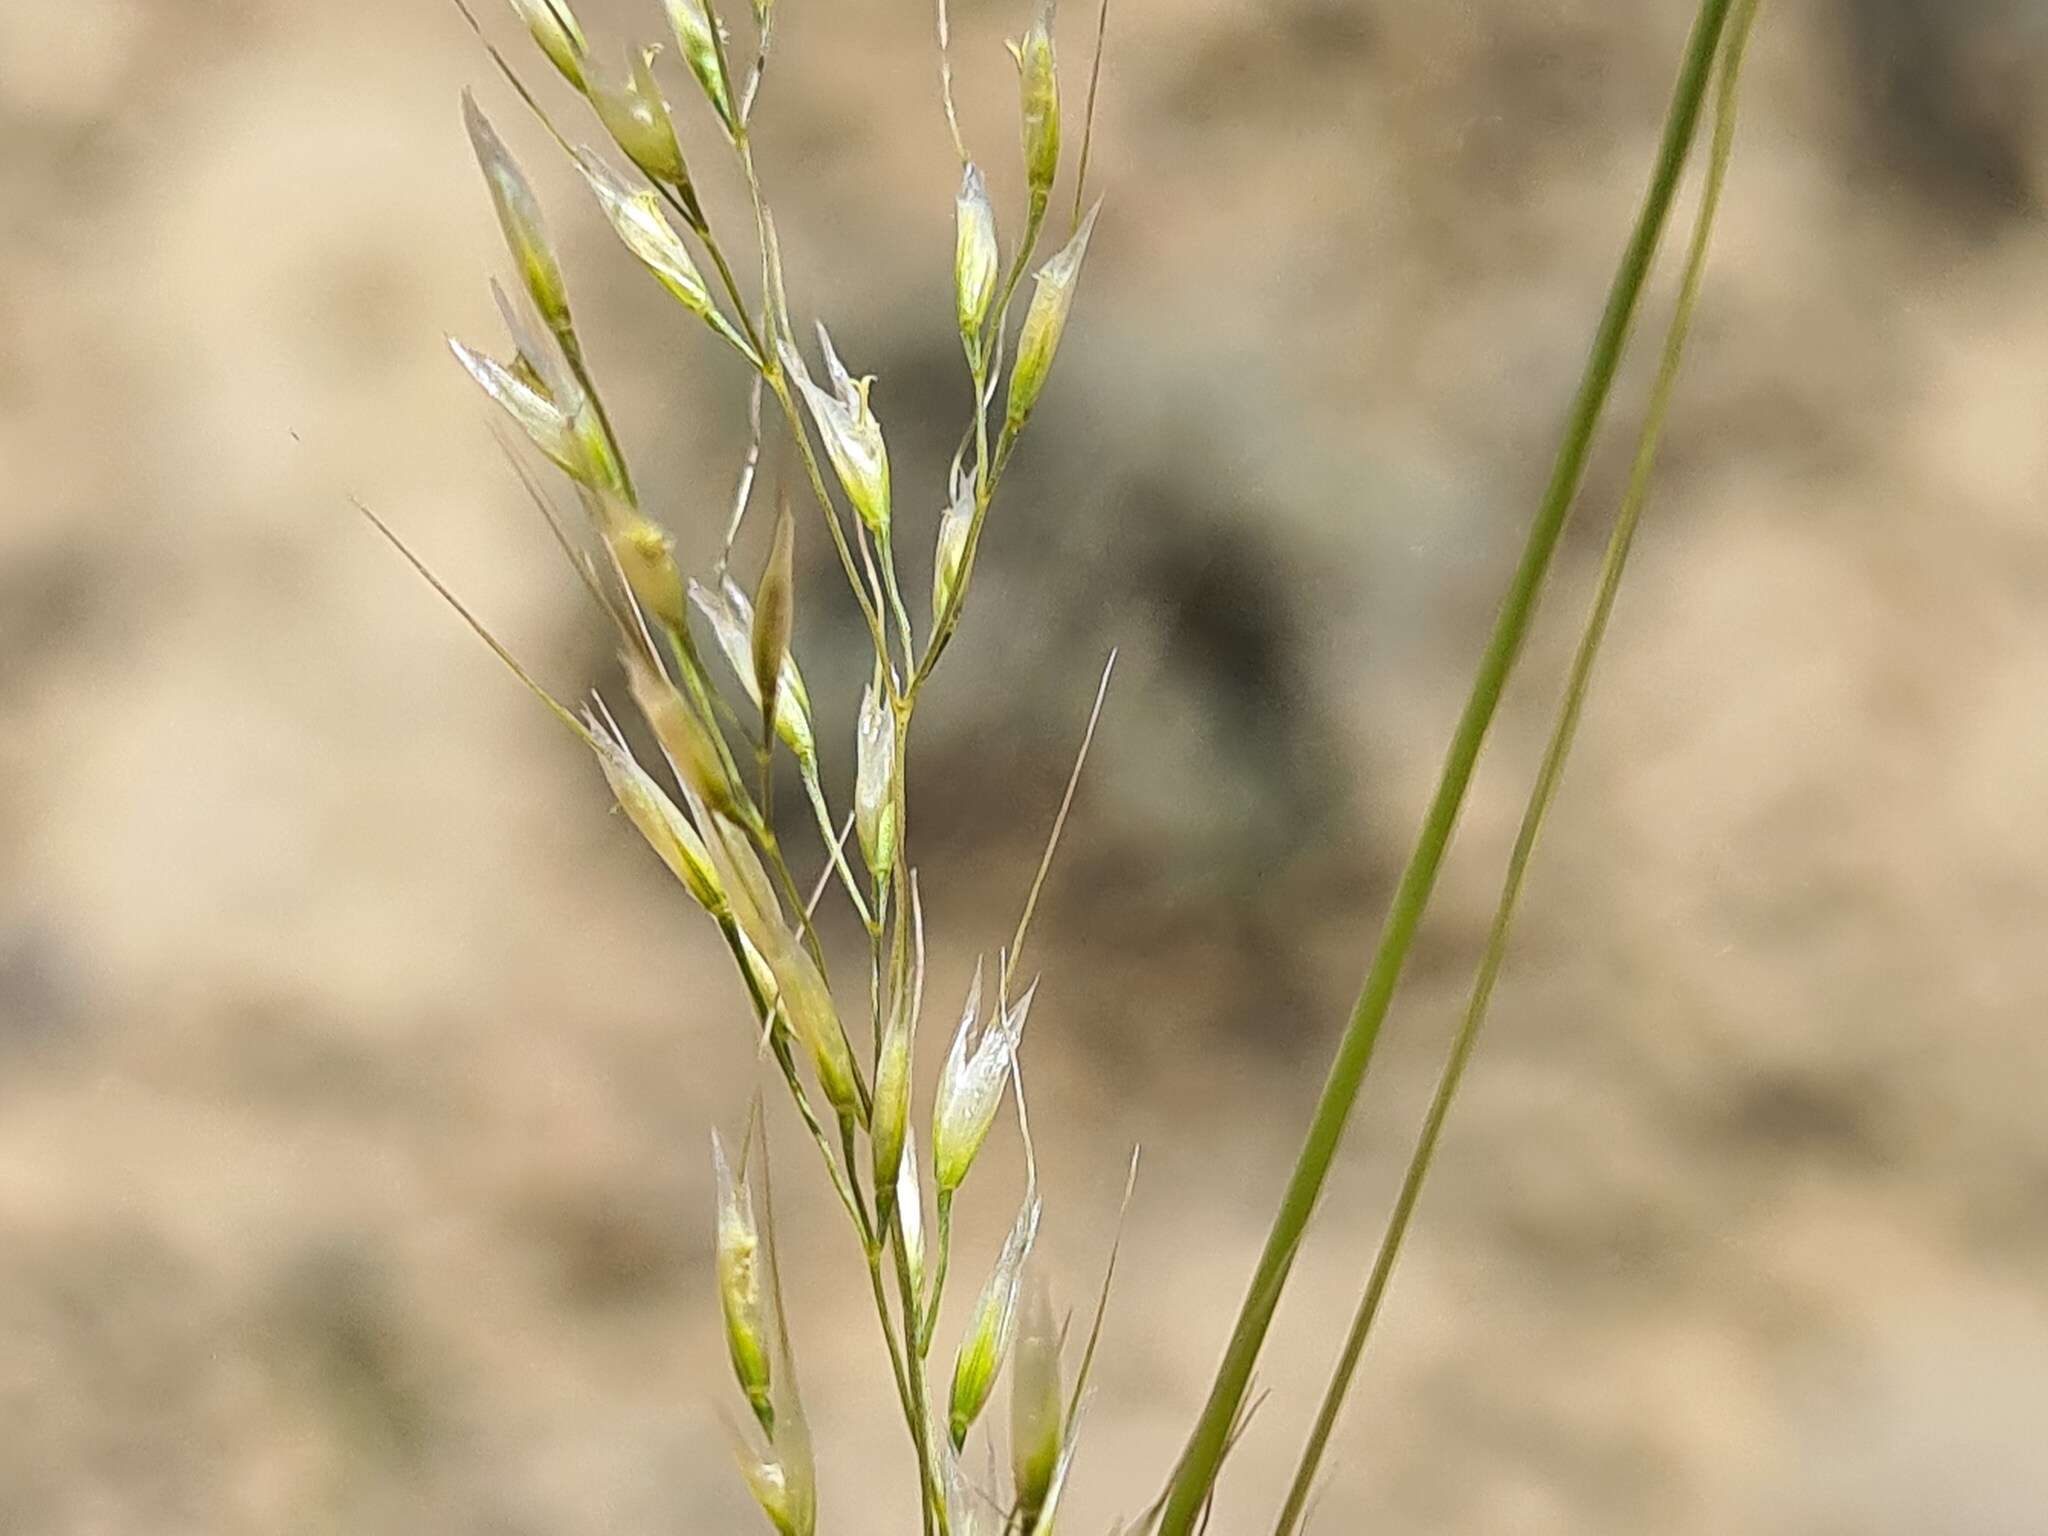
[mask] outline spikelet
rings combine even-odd
[[[774,983],[773,992],[788,1026],[808,1054],[824,1094],[840,1116],[857,1124],[867,1121],[851,1050],[822,972],[785,925],[774,891],[753,847],[735,821],[736,807],[708,735],[670,684],[640,658],[629,654],[626,662],[635,699],[677,770],[692,812],[703,829],[705,848],[728,899],[733,922],[761,957]],[[725,796],[724,807],[711,803],[705,788]]]
[[[814,1536],[817,1526],[815,1465],[807,1418],[785,1371],[778,1374],[775,1431],[765,1447],[758,1447],[747,1437],[733,1433],[735,1459],[753,1497],[780,1536]]]
[[[637,652],[627,652],[624,659],[634,700],[676,771],[687,794],[722,818],[735,819],[739,813],[735,792],[707,726],[697,718],[670,681]],[[706,826],[707,847],[717,861],[719,839],[714,828]],[[757,904],[750,899],[736,908],[736,914],[746,919],[746,908]],[[741,894],[726,880],[727,889],[737,902]],[[763,944],[764,951],[773,959],[772,950]],[[759,943],[759,934],[749,934]]]
[[[473,99],[466,90],[462,96],[465,122],[479,164],[484,174],[502,231],[523,284],[547,325],[559,337],[573,337],[573,326],[560,265],[529,182]]]
[[[979,356],[980,336],[994,298],[999,275],[1000,258],[994,210],[980,171],[970,163],[964,168],[961,188],[956,198],[956,241],[955,264],[956,318],[970,359]]]
[[[1011,1467],[1020,1529],[1030,1531],[1046,1502],[1060,1462],[1065,1425],[1060,1364],[1060,1331],[1043,1271],[1034,1265],[1025,1279],[1011,1377]]]
[[[764,1453],[742,1448],[735,1454],[739,1469],[757,1503],[781,1536],[810,1536],[815,1528],[814,1509],[809,1509],[799,1491],[801,1482],[792,1475],[784,1459],[772,1447]]]
[[[895,1190],[911,1135],[909,1117],[916,1018],[916,1009],[908,987],[893,1001],[879,1047],[873,1099],[872,1142],[874,1187],[879,1193]]]
[[[1035,276],[1034,293],[1021,330],[1007,401],[1005,431],[1013,436],[1024,427],[1042,392],[1068,320],[1082,263],[1100,206],[1099,200],[1089,211],[1066,246],[1042,266]]]
[[[903,1250],[912,1279],[913,1293],[921,1293],[924,1285],[925,1266],[924,1207],[914,1125],[905,1130],[893,1194],[893,1207],[900,1225]]]
[[[880,1221],[886,1225],[891,1204],[901,1202],[906,1255],[921,1281],[922,1255],[922,1198],[915,1132],[910,1113],[915,1057],[915,1033],[922,1011],[926,958],[921,893],[914,871],[909,878],[909,919],[913,938],[913,953],[908,976],[896,986],[878,1047],[871,1130],[872,1162]]]
[[[621,810],[699,904],[716,919],[730,916],[730,906],[704,843],[688,818],[634,758],[611,724],[588,712],[583,717],[601,768]]]
[[[590,79],[587,92],[598,117],[620,149],[650,179],[678,187],[689,185],[689,176],[671,113],[652,71],[652,62],[659,49],[645,48],[634,52],[623,78],[596,76]]]
[[[593,492],[612,497],[624,495],[625,474],[594,404],[564,364],[558,349],[536,341],[502,288],[493,281],[492,293],[515,344],[514,360],[505,364],[451,337],[450,349],[478,384],[552,463]]]
[[[806,1049],[824,1094],[841,1118],[863,1123],[867,1113],[861,1105],[851,1048],[825,982],[809,954],[792,939],[785,937],[780,954],[767,951],[781,991],[784,1010],[796,1035]]]
[[[765,322],[762,334],[779,346],[780,340],[793,335],[785,286],[779,236],[772,210],[763,206],[760,223],[764,272],[764,288],[761,305]]]
[[[683,581],[673,555],[673,541],[664,529],[614,493],[598,497],[599,518],[606,543],[635,599],[646,614],[665,627],[674,628],[686,623]]]
[[[743,1175],[736,1178],[716,1130],[712,1133],[712,1144],[717,1202],[715,1237],[716,1271],[729,1354],[737,1380],[764,1432],[773,1438],[775,1429],[769,1345],[760,1261],[760,1239],[750,1191]]]
[[[956,1356],[949,1403],[949,1434],[957,1452],[985,1406],[997,1376],[1016,1338],[1017,1304],[1024,1265],[1036,1235],[1040,1206],[1035,1193],[1028,1193],[995,1266],[976,1303]]]
[[[879,538],[887,538],[891,514],[890,470],[886,442],[868,399],[872,378],[854,380],[840,362],[822,322],[818,328],[831,390],[822,389],[814,383],[796,350],[785,342],[780,347],[782,365],[798,385],[846,495],[864,524]]]
[[[887,882],[897,858],[896,746],[894,713],[882,690],[878,666],[877,675],[864,690],[857,722],[857,760],[855,798],[855,828],[866,864],[878,884]]]
[[[957,597],[975,510],[975,491],[971,481],[964,478],[956,485],[952,503],[941,513],[933,571],[933,623],[937,626]]]
[[[787,1026],[809,1058],[821,1088],[836,1113],[847,1122],[865,1124],[869,1116],[861,1098],[852,1051],[825,979],[810,954],[785,926],[766,875],[751,844],[728,818],[710,813],[704,843],[728,896],[734,922],[763,963],[773,984],[763,992],[772,996]]]
[[[454,355],[485,393],[499,405],[543,455],[565,472],[580,479],[587,473],[585,455],[570,419],[533,378],[531,363],[522,355],[511,367],[452,338],[447,339]]]
[[[963,1182],[988,1133],[999,1107],[1035,990],[1035,982],[1015,1004],[977,1031],[982,988],[982,971],[978,962],[966,1006],[942,1072],[934,1110],[933,1131],[934,1176],[941,1196],[949,1195]]]
[[[754,682],[754,692],[766,719],[772,722],[781,678],[789,661],[794,609],[794,523],[786,500],[779,509],[768,559],[755,592],[753,621],[750,627],[750,653]]]
[[[685,307],[702,316],[710,311],[710,295],[690,253],[661,210],[652,190],[633,188],[618,178],[600,158],[586,148],[577,155],[577,164],[622,242]]]
[[[688,249],[662,210],[653,190],[626,185],[602,160],[587,149],[578,153],[577,164],[613,227],[626,247],[687,310],[701,318],[756,369],[761,364],[756,352],[716,306]]]
[[[1055,0],[1037,0],[1031,25],[1022,41],[1011,46],[1019,68],[1022,141],[1028,191],[1035,213],[1043,210],[1057,175],[1061,137],[1061,117],[1056,59],[1052,34]]]
[[[752,654],[753,611],[751,601],[729,578],[717,591],[692,580],[688,585],[688,597],[710,624],[717,645],[757,707],[761,703]],[[815,771],[816,751],[809,693],[793,655],[786,650],[776,693],[774,722],[776,731],[807,771]]]
[[[585,64],[588,56],[588,47],[580,26],[565,0],[509,0],[512,9],[528,29],[537,45],[573,87],[580,91],[586,90]]]
[[[765,961],[787,1025],[806,1050],[827,1099],[844,1119],[866,1123],[851,1049],[822,973],[785,925],[777,899],[752,845],[739,829],[737,801],[705,724],[697,719],[669,681],[635,653],[625,657],[633,697],[678,772],[693,814],[703,828],[705,848],[728,899],[733,920]]]
[[[685,60],[727,132],[733,133],[735,120],[730,92],[720,60],[718,41],[712,34],[712,24],[696,0],[665,0],[667,13]]]

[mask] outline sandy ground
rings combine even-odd
[[[384,510],[561,689],[614,685],[604,637],[520,497],[440,333],[495,342],[483,278],[503,265],[455,108],[471,83],[539,172],[628,442],[692,560],[708,557],[744,430],[733,374],[632,270],[447,8],[395,0],[11,0],[0,15],[0,1529],[40,1536],[403,1532],[559,1536],[752,1528],[717,1422],[730,1402],[709,1281],[708,1128],[738,1122],[752,1072],[741,998],[701,925],[604,801],[587,763],[346,508],[352,491]],[[1487,1039],[1339,1442],[1320,1530],[2025,1536],[2048,1523],[2048,1119],[2048,783],[2048,237],[2048,35],[2024,0],[1770,3],[1705,311],[1641,551]],[[934,935],[933,1053],[976,953],[1006,934],[1105,652],[1123,648],[1098,756],[1048,905],[1030,1046],[1053,1271],[1070,1301],[1093,1289],[1131,1144],[1147,1148],[1069,1529],[1100,1531],[1156,1488],[1201,1396],[1516,543],[1644,170],[1689,7],[1552,0],[1417,6],[1324,0],[1117,0],[1095,167],[1108,201],[1069,346],[990,538],[980,600],[929,706],[917,847]],[[762,143],[798,293],[875,386],[921,553],[964,392],[946,325],[951,174],[922,4],[788,0]],[[1219,1529],[1262,1530],[1348,1309],[1458,1004],[1627,452],[1607,441],[1262,1380],[1272,1391],[1227,1481]],[[829,1531],[908,1530],[908,1467],[851,1243],[796,1155],[778,1186]],[[1008,2],[956,4],[964,126],[1014,207]],[[813,548],[799,635],[831,744],[847,741],[858,641]],[[961,1273],[985,1265],[1017,1191],[1008,1131],[963,1214]]]

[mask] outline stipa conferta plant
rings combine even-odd
[[[929,611],[913,612],[898,576],[896,487],[872,379],[847,367],[822,320],[809,346],[793,315],[772,208],[755,158],[751,119],[774,42],[773,0],[753,0],[748,51],[708,0],[664,0],[669,28],[705,110],[701,125],[679,125],[646,47],[616,65],[597,56],[567,0],[510,0],[540,50],[589,109],[624,165],[570,139],[503,53],[491,58],[570,161],[625,247],[706,333],[708,358],[749,390],[753,435],[716,570],[688,577],[640,489],[585,352],[562,266],[532,185],[473,96],[463,96],[464,118],[518,281],[493,293],[509,334],[507,359],[453,341],[456,357],[530,445],[567,479],[584,515],[573,529],[530,475],[521,475],[619,640],[626,689],[662,759],[645,765],[602,700],[579,712],[554,699],[429,573],[428,578],[592,753],[619,807],[722,935],[751,1002],[759,1047],[793,1104],[858,1241],[915,1463],[925,1532],[1050,1532],[1074,1451],[1108,1280],[1085,1354],[1069,1383],[1048,1284],[1033,1255],[1042,1209],[1025,1117],[1020,1046],[1037,988],[1018,971],[1033,909],[1075,786],[1069,787],[1018,924],[991,969],[977,965],[929,1110],[915,1103],[915,1046],[925,987],[924,913],[909,844],[908,743],[920,697],[966,612],[984,525],[1060,353],[1095,221],[1078,174],[1071,221],[1055,247],[1049,229],[1064,123],[1051,0],[1041,0],[1016,44],[1025,207],[1007,255],[984,177],[962,146],[953,283],[966,386],[959,448],[939,494],[901,499],[938,507]],[[735,1432],[740,1470],[762,1510],[782,1536],[808,1536],[818,1521],[819,1494],[777,1267],[759,1103],[735,1145],[712,1136],[719,1312],[748,1429]],[[773,406],[865,628],[873,663],[858,707],[851,805],[838,815],[821,773],[816,713],[794,650],[798,519],[781,499],[755,580],[740,580],[733,551],[753,499],[764,402]],[[954,1210],[1007,1096],[1025,1132],[1026,1184],[1011,1226],[946,1361],[938,1327],[952,1263]],[[775,816],[778,758],[791,760],[821,846],[819,877],[806,894]],[[713,225],[684,148],[708,142],[736,168],[750,212],[740,233]],[[962,1466],[1007,1367],[1014,1387],[1008,1493]],[[866,976],[834,979],[814,912],[836,886],[867,937]],[[945,63],[947,119],[960,143]]]
[[[740,56],[712,0],[664,0],[670,29],[708,117],[700,134],[736,167],[750,209],[741,241],[712,226],[648,48],[613,66],[596,58],[567,0],[509,0],[541,51],[590,109],[631,171],[569,141],[502,53],[492,60],[571,161],[627,249],[712,338],[711,352],[747,382],[752,435],[715,570],[686,579],[667,531],[648,513],[583,351],[563,273],[530,184],[473,98],[463,98],[468,128],[519,282],[493,290],[512,348],[507,362],[454,342],[456,356],[534,448],[568,479],[584,515],[573,533],[522,465],[520,475],[619,641],[628,693],[660,752],[662,774],[645,767],[601,699],[579,712],[558,703],[400,542],[409,560],[594,756],[617,804],[721,934],[752,1006],[759,1050],[786,1091],[857,1239],[915,1464],[924,1535],[1049,1536],[1069,1478],[1116,1259],[1113,1246],[1084,1347],[1069,1379],[1062,1326],[1034,1251],[1042,1210],[1023,1091],[1020,1045],[1036,992],[1018,965],[1102,705],[1108,670],[1015,930],[970,984],[920,1136],[914,1065],[925,987],[925,923],[908,835],[907,746],[919,698],[962,620],[990,507],[1060,351],[1097,215],[1086,203],[1089,131],[1082,129],[1072,211],[1058,249],[1043,254],[1062,154],[1062,106],[1051,0],[1039,0],[1015,54],[1026,206],[1007,258],[985,179],[966,151],[953,107],[945,0],[938,8],[941,96],[962,170],[955,211],[954,312],[969,387],[966,421],[937,505],[929,612],[914,616],[897,575],[895,485],[871,379],[848,369],[820,321],[813,366],[793,320],[775,222],[754,155],[750,124],[774,39],[774,0],[751,0],[751,52]],[[1732,141],[1736,84],[1758,0],[1700,0],[1648,188],[1613,282],[1545,493],[1474,679],[1439,781],[1209,1396],[1165,1490],[1138,1527],[1181,1536],[1207,1525],[1221,1464],[1244,1427],[1253,1369],[1364,1078],[1493,715],[1526,635],[1619,367],[1712,78],[1719,81],[1706,187],[1630,482],[1509,867],[1467,1010],[1274,1533],[1297,1531],[1499,974],[1524,872],[1567,756],[1637,523],[1694,307]],[[719,1314],[747,1427],[734,1433],[744,1481],[781,1536],[810,1536],[820,1498],[780,1280],[759,1098],[734,1149],[712,1135]],[[734,546],[753,500],[765,402],[772,400],[873,651],[856,718],[851,806],[836,815],[821,775],[816,713],[793,649],[798,519],[781,499],[753,583],[734,574]],[[953,1211],[1007,1098],[1015,1103],[1026,1179],[1011,1226],[946,1359],[935,1355],[953,1248]],[[831,978],[814,912],[836,887],[867,936],[865,999]],[[807,895],[776,828],[776,765],[791,758],[823,853]],[[1004,1371],[1010,1381],[1008,1480],[966,1470]],[[744,244],[759,272],[750,297],[728,253]],[[731,675],[725,685],[703,659],[706,634]],[[1083,121],[1092,122],[1105,4]]]

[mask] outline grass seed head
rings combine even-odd
[[[924,1207],[914,1126],[907,1125],[895,1177],[894,1203],[901,1229],[903,1248],[915,1292],[922,1293],[925,1275]]]
[[[986,1405],[996,1378],[1013,1345],[1017,1323],[1017,1306],[1022,1275],[1036,1233],[1040,1207],[1035,1192],[1028,1194],[989,1278],[976,1303],[956,1357],[949,1407],[949,1435],[957,1453]]]
[[[506,243],[512,254],[522,282],[547,325],[560,337],[574,334],[563,275],[530,184],[468,91],[463,96],[465,121],[477,159],[485,177]]]
[[[841,363],[822,324],[818,327],[831,388],[830,392],[814,384],[799,354],[786,341],[780,345],[783,365],[800,389],[846,494],[863,523],[878,538],[887,538],[891,516],[891,491],[889,458],[881,427],[868,401],[872,378],[854,380]]]
[[[520,307],[494,279],[491,285],[492,296],[515,347],[514,361],[508,367],[518,380],[550,402],[567,425],[569,442],[566,460],[558,457],[555,461],[577,481],[603,498],[623,498],[626,494],[626,475],[598,406],[567,361],[558,338],[545,342],[531,329]]]
[[[780,998],[785,970],[784,959],[794,942],[782,922],[771,881],[751,843],[730,819],[705,810],[710,823],[704,827],[706,847],[729,895],[735,922],[765,965],[774,984],[766,993]]]
[[[1031,1530],[1050,1492],[1059,1463],[1065,1426],[1060,1361],[1060,1332],[1043,1269],[1033,1265],[1024,1283],[1011,1378],[1012,1402],[1010,1420],[1012,1474],[1021,1529]]]
[[[781,1536],[804,1536],[793,1506],[786,1470],[772,1453],[764,1454],[742,1450],[736,1457],[741,1474],[757,1503]]]
[[[565,0],[508,0],[514,12],[527,27],[537,45],[575,89],[586,90],[585,63],[588,57],[588,47],[580,26]]]
[[[772,721],[781,679],[789,658],[793,624],[794,596],[794,522],[786,501],[778,511],[770,553],[756,590],[750,644],[755,694],[768,718]]]
[[[877,676],[865,688],[857,721],[857,764],[855,798],[855,826],[865,861],[877,884],[888,881],[897,857],[896,757],[895,718]]]
[[[715,1129],[712,1143],[717,1199],[715,1238],[716,1273],[729,1352],[735,1376],[765,1434],[773,1437],[775,1428],[769,1347],[760,1259],[760,1237],[745,1176],[736,1177]]]
[[[933,571],[933,620],[935,627],[955,600],[964,564],[975,508],[975,491],[971,480],[964,479],[956,486],[953,502],[941,513]]]
[[[559,353],[541,345],[528,333],[502,290],[494,282],[493,291],[513,335],[516,356],[507,365],[451,337],[450,349],[482,389],[508,414],[545,457],[584,486],[605,496],[623,495],[624,473],[595,405],[560,360]]]
[[[909,1114],[914,1050],[915,1010],[907,988],[899,988],[885,1024],[878,1052],[873,1100],[873,1172],[876,1191],[895,1189],[911,1135]]]
[[[850,1046],[826,982],[815,961],[786,926],[771,883],[750,841],[731,817],[694,803],[691,808],[704,821],[705,847],[728,898],[733,921],[767,972],[771,985],[761,988],[764,996],[774,999],[789,1029],[809,1057],[826,1098],[840,1116],[864,1126],[868,1119]]]
[[[648,48],[635,52],[624,78],[593,76],[587,91],[597,115],[621,151],[650,179],[679,187],[689,185],[689,177],[672,116],[653,73],[652,62],[659,50]]]
[[[994,209],[980,171],[970,163],[964,168],[962,184],[956,199],[956,247],[954,268],[957,318],[963,341],[971,357],[978,355],[980,336],[994,298],[999,277],[1000,256]]]
[[[449,337],[450,350],[488,396],[501,407],[542,454],[567,473],[580,479],[586,471],[583,450],[569,418],[542,388],[522,352],[520,364],[508,366]]]
[[[1041,395],[1070,314],[1080,271],[1100,206],[1099,200],[1090,210],[1066,245],[1045,263],[1035,275],[1034,292],[1020,334],[1006,408],[1006,431],[1013,435],[1022,429]]]
[[[1057,175],[1061,137],[1061,117],[1057,68],[1053,39],[1054,0],[1038,0],[1030,27],[1021,42],[1011,45],[1020,73],[1022,141],[1028,189],[1034,208],[1042,211]]]
[[[729,135],[734,131],[735,120],[730,93],[720,58],[719,39],[714,38],[711,23],[696,0],[665,0],[666,10],[683,56]]]
[[[780,1536],[814,1536],[816,1528],[816,1492],[814,1464],[808,1428],[800,1410],[786,1403],[778,1419],[778,1430],[766,1452],[756,1451],[743,1442],[734,1447],[739,1469],[755,1499]]]
[[[686,245],[667,219],[653,190],[632,187],[620,179],[602,160],[586,149],[578,154],[576,162],[622,242],[684,307],[704,320],[753,366],[760,366],[756,352],[716,306]]]
[[[775,1000],[788,1027],[808,1055],[825,1096],[840,1116],[865,1127],[869,1119],[851,1049],[827,984],[815,961],[785,924],[774,890],[751,842],[730,815],[693,803],[691,808],[703,824],[705,847],[728,895],[732,918],[767,970],[773,986],[761,989]]]
[[[688,584],[688,597],[710,623],[716,643],[757,708],[761,702],[752,653],[753,610],[751,600],[729,579],[716,591],[692,579]],[[792,654],[786,650],[776,693],[774,720],[777,732],[807,771],[816,764],[816,748],[808,689]]]
[[[596,747],[599,764],[621,810],[699,904],[716,919],[730,914],[729,903],[701,836],[657,782],[639,764],[607,723],[588,713],[584,719]]]
[[[614,501],[607,515],[606,540],[632,592],[645,612],[664,626],[677,627],[686,621],[683,581],[673,556],[673,541],[663,528],[623,503]]]
[[[783,277],[783,265],[776,223],[772,210],[764,205],[761,212],[760,227],[765,282],[761,304],[765,324],[761,334],[773,342],[793,335],[788,302]]]
[[[983,976],[978,962],[965,1009],[942,1072],[934,1112],[934,1176],[941,1195],[948,1195],[964,1181],[996,1117],[1035,990],[1035,984],[1012,1006],[978,1029]]]
[[[861,1104],[852,1052],[828,988],[810,955],[792,939],[784,939],[781,953],[767,952],[778,982],[785,1011],[794,1032],[807,1051],[825,1097],[842,1117],[865,1123],[868,1114]]]
[[[706,725],[698,719],[670,681],[644,657],[630,650],[624,657],[633,699],[689,792],[709,810],[724,818],[738,817],[736,796]]]

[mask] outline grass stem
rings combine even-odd
[[[1506,953],[1510,929],[1533,850],[1562,777],[1643,508],[1703,278],[1706,255],[1731,153],[1739,72],[1759,0],[1737,0],[1722,57],[1709,166],[1674,313],[1667,334],[1626,490],[1603,560],[1597,592],[1569,672],[1559,710],[1516,839],[1466,1010],[1431,1102],[1357,1310],[1275,1529],[1276,1536],[1293,1536],[1303,1516],[1320,1463],[1388,1285],[1451,1106],[1481,1030]]]
[[[1440,779],[1396,891],[1366,978],[1346,1027],[1211,1390],[1171,1481],[1159,1528],[1161,1536],[1190,1536],[1210,1497],[1261,1348],[1367,1072],[1380,1031],[1433,889],[1481,748],[1533,617],[1541,589],[1581,482],[1594,435],[1607,402],[1694,133],[1731,0],[1701,0],[1686,47],[1645,197],[1616,272],[1565,427],[1557,458],[1453,735]]]

